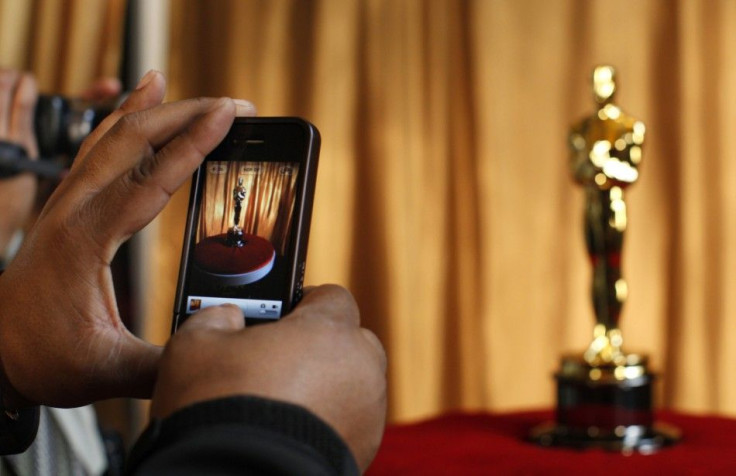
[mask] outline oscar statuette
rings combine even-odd
[[[628,287],[621,273],[621,255],[624,236],[627,226],[626,188],[638,179],[645,133],[644,123],[628,115],[613,103],[616,87],[615,69],[610,66],[598,66],[593,73],[593,89],[597,110],[574,127],[569,138],[571,171],[576,182],[585,190],[585,240],[592,265],[592,295],[595,319],[592,342],[582,355],[564,356],[556,376],[557,390],[556,421],[534,428],[530,435],[531,440],[544,446],[596,447],[614,451],[650,453],[677,441],[680,436],[677,430],[654,422],[652,403],[652,387],[655,376],[649,371],[647,356],[623,352],[623,339],[619,324],[621,309],[627,297]]]
[[[240,220],[242,212],[242,204],[246,195],[246,190],[243,184],[243,178],[239,176],[237,184],[232,191],[233,195],[233,200],[235,204],[233,227],[230,228],[227,233],[227,242],[228,246],[241,248],[245,245],[244,234],[242,229],[240,226]]]

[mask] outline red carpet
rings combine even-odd
[[[552,418],[552,412],[527,412],[511,414],[451,414],[415,424],[389,426],[376,459],[366,474],[370,476],[389,475],[479,475],[496,474],[547,475],[580,474],[625,476],[632,475],[687,475],[736,474],[736,420],[722,417],[685,415],[671,412],[659,412],[656,420],[678,427],[683,433],[682,442],[652,455],[607,453],[600,450],[582,451],[544,448],[524,442],[523,438],[531,428]]]

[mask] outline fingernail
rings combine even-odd
[[[236,106],[236,116],[255,116],[257,112],[255,105],[249,101],[241,99],[232,99]]]
[[[136,87],[135,90],[139,90],[142,89],[150,83],[150,82],[158,72],[157,70],[153,69],[151,69],[141,78]]]

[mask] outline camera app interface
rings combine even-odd
[[[296,197],[298,163],[262,161],[210,161],[205,164],[198,221],[189,260],[189,284],[186,312],[190,314],[207,307],[227,303],[238,305],[247,318],[274,319],[281,317],[284,284],[288,273],[286,257],[290,249],[291,226]]]

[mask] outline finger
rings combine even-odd
[[[236,116],[241,117],[251,117],[257,115],[257,109],[255,105],[249,101],[242,99],[233,99],[237,107]]]
[[[234,305],[230,304],[224,304],[224,305],[209,307],[199,311],[187,319],[178,331],[178,333],[182,333],[194,332],[205,329],[221,330],[226,331],[236,331],[245,328],[245,320],[241,309]]]
[[[312,318],[342,324],[346,324],[352,326],[359,326],[360,322],[359,310],[355,300],[348,290],[340,286],[329,284],[323,285],[307,291],[301,301],[287,318]]]
[[[105,77],[97,80],[87,89],[80,94],[81,98],[88,101],[98,102],[110,99],[120,95],[122,88],[120,80],[113,77]]]
[[[163,100],[166,86],[165,79],[161,73],[152,69],[142,78],[136,88],[117,109],[107,116],[93,132],[86,138],[81,147],[73,164],[72,168],[80,167],[85,162],[89,152],[106,133],[125,115],[150,108],[160,104]]]
[[[125,127],[116,128],[100,142],[99,146],[108,147],[116,146],[119,153],[110,153],[121,158],[108,165],[107,169],[97,171],[97,185],[104,186],[101,182],[107,178],[104,174],[116,173],[115,180],[93,198],[86,210],[92,214],[85,217],[97,243],[107,244],[106,255],[111,258],[120,243],[151,221],[164,207],[173,193],[188,179],[207,154],[224,138],[232,123],[235,111],[234,103],[228,97],[217,100],[201,100],[161,106],[184,114],[153,114],[147,111],[145,117],[134,119],[136,126],[131,128],[131,120],[120,121]],[[186,118],[196,117],[183,131],[179,127],[187,125]],[[124,166],[125,171],[118,175],[116,169]],[[164,142],[169,142],[154,153]]]
[[[13,70],[8,70],[0,69],[0,140],[7,138],[10,122],[11,111],[14,93],[18,76],[18,72]]]
[[[164,146],[169,147],[169,142],[189,128],[204,115],[212,112],[216,107],[218,99],[212,98],[198,98],[160,105],[156,107],[125,115],[96,143],[94,148],[88,152],[75,171],[84,175],[84,181],[89,186],[101,188],[108,184],[125,172],[134,167],[150,165],[150,161],[142,161],[142,159],[156,158],[157,154]],[[221,98],[222,106],[227,106],[229,117],[226,124],[218,122],[211,127],[206,124],[198,125],[198,129],[217,129],[216,142],[208,145],[202,144],[193,144],[199,147],[204,147],[208,153],[221,141],[239,110],[239,104],[228,98]],[[180,163],[179,167],[185,166]]]
[[[165,94],[165,80],[162,74],[152,69],[141,79],[135,91],[131,93],[121,105],[104,119],[87,137],[83,142],[77,155],[71,166],[71,170],[77,170],[83,168],[88,158],[89,152],[106,133],[125,115],[150,108],[160,104]],[[74,180],[69,178],[67,174],[52,196],[46,202],[46,206],[42,214],[46,213],[69,189],[74,190]],[[99,167],[110,167],[110,164],[103,164]],[[86,193],[86,191],[76,187],[77,190]]]
[[[21,74],[18,79],[17,84],[12,102],[11,114],[9,124],[8,137],[10,141],[20,144],[24,147],[30,158],[37,158],[38,152],[33,123],[36,103],[38,95],[36,82],[32,75],[28,74]]]

